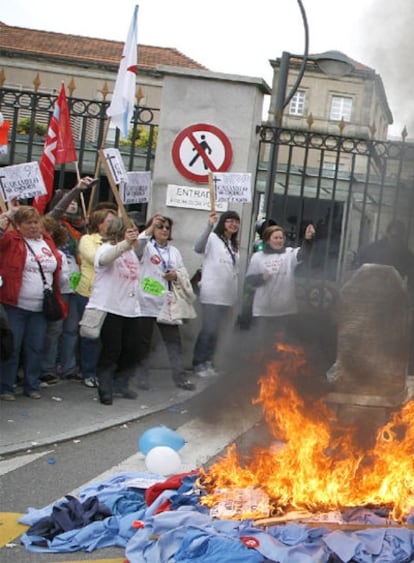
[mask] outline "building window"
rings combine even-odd
[[[290,103],[289,108],[289,114],[291,115],[302,116],[304,115],[305,103],[305,91],[297,91],[294,95]]]
[[[352,106],[352,98],[339,96],[333,96],[331,101],[330,120],[341,121],[342,119],[346,122],[351,122]]]

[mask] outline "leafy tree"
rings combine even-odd
[[[30,134],[31,126],[31,117],[27,117],[20,120],[17,125],[17,132],[20,134]],[[34,124],[33,134],[36,136],[42,136],[42,137],[46,136],[47,131],[49,126],[36,122]]]

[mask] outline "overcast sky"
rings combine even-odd
[[[6,24],[28,28],[125,41],[134,6],[139,3],[138,24],[138,39],[141,44],[175,48],[213,71],[261,77],[271,84],[272,70],[268,60],[280,57],[283,50],[298,54],[303,54],[304,40],[303,23],[297,0],[258,0],[246,3],[234,0],[210,0],[199,2],[192,0],[120,0],[114,3],[106,3],[101,0],[73,0],[67,3],[59,3],[55,0],[11,0],[2,4],[1,19]],[[410,137],[414,137],[414,111],[411,100],[414,75],[412,69],[414,4],[413,0],[350,0],[346,2],[336,0],[303,0],[309,26],[311,54],[331,50],[338,50],[375,69],[382,78],[395,123],[389,132],[398,136],[405,124],[408,128]]]

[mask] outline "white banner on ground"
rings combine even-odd
[[[39,166],[38,162],[30,162],[0,168],[0,189],[4,200],[9,201],[14,198],[20,199],[31,198],[41,195],[46,194],[47,192]]]

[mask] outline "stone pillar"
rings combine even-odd
[[[336,377],[332,385],[332,390],[327,397],[327,403],[335,407],[339,423],[356,425],[360,445],[369,446],[374,442],[377,428],[387,422],[391,410],[398,408],[407,400],[407,373],[409,345],[409,308],[408,295],[401,277],[393,267],[373,264],[364,264],[342,288],[339,299],[338,316],[338,336],[336,370]]]

